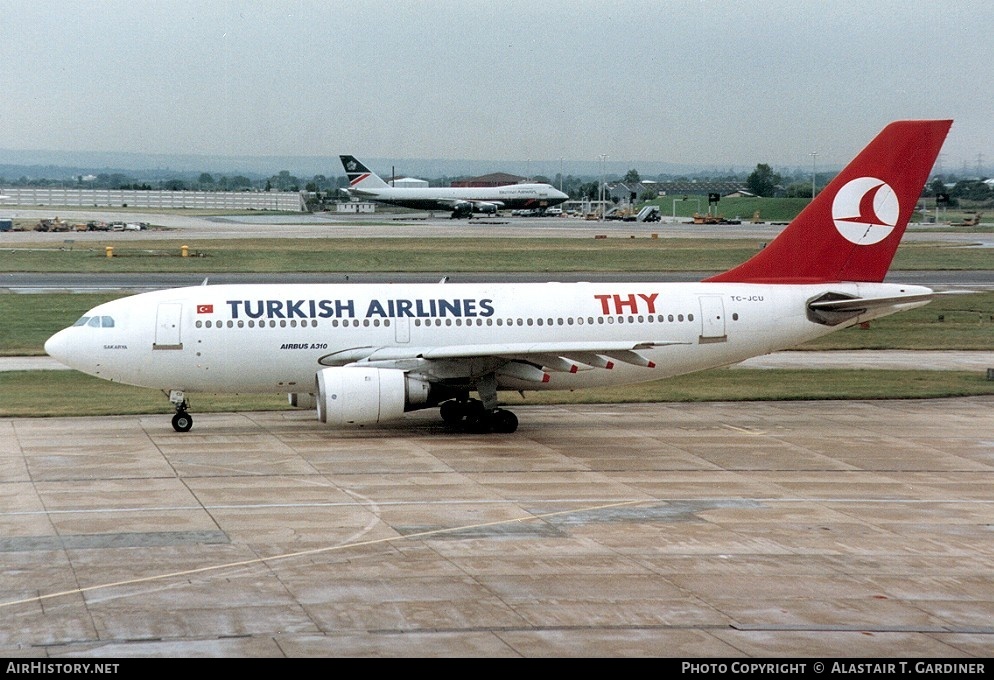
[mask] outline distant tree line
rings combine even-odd
[[[123,173],[100,173],[93,175],[76,175],[70,178],[46,178],[22,176],[15,179],[0,178],[0,185],[15,187],[59,187],[89,189],[164,190],[241,191],[291,191],[336,192],[339,187],[348,185],[346,177],[328,177],[324,175],[317,175],[309,179],[301,179],[284,170],[267,178],[251,178],[243,175],[225,176],[204,172],[187,176],[170,177],[153,180],[136,178]]]
[[[936,177],[927,187],[927,193],[931,196],[938,196],[944,193],[949,199],[949,207],[994,207],[994,187],[982,180],[970,179],[956,181],[941,177]]]
[[[746,181],[746,187],[750,192],[762,197],[771,197],[777,195],[788,197],[811,197],[813,188],[815,193],[832,179],[834,174],[815,175],[813,187],[811,175],[802,179],[795,175],[794,180],[785,186],[784,178],[766,164],[758,164]],[[948,198],[950,207],[964,205],[971,207],[994,207],[994,186],[978,178],[958,179],[954,176],[937,176],[925,188],[924,194],[931,197],[944,195]]]
[[[178,173],[174,176],[155,179],[131,176],[120,172],[77,175],[67,178],[44,178],[22,175],[16,179],[0,178],[0,186],[22,187],[29,186],[68,187],[96,189],[240,191],[307,191],[315,197],[311,200],[323,204],[339,200],[344,196],[339,190],[349,185],[345,176],[316,175],[303,179],[284,169],[273,175],[252,177],[240,174],[230,176],[208,172]],[[768,164],[760,163],[751,172],[711,171],[692,174],[661,174],[648,179],[659,182],[694,181],[740,182],[745,189],[758,196],[810,197],[812,193],[812,174],[799,168],[782,174]],[[596,200],[600,194],[600,183],[621,181],[633,187],[639,185],[643,178],[636,169],[631,169],[624,175],[610,174],[600,177],[557,174],[552,178],[540,175],[529,178],[533,182],[547,183],[567,193],[571,198]],[[926,194],[933,196],[942,193],[949,195],[951,207],[965,202],[969,206],[994,206],[994,188],[982,180],[946,175],[933,180],[927,188]],[[814,188],[816,193],[834,177],[834,172],[825,171],[814,174]],[[442,176],[428,181],[430,186],[450,186],[453,181],[466,178]],[[651,185],[639,192],[639,199],[653,198]]]

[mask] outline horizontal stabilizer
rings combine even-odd
[[[959,294],[972,294],[973,291],[945,291],[939,292],[933,291],[926,293],[880,297],[854,298],[815,300],[809,303],[808,307],[813,310],[836,311],[840,312],[849,311],[859,311],[899,305],[930,301],[939,296]]]

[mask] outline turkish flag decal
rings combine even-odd
[[[208,314],[213,313],[213,304],[198,304],[197,307],[197,314],[203,314],[207,313]]]

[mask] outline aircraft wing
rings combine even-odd
[[[549,379],[546,371],[574,373],[595,368],[610,369],[618,362],[653,368],[655,364],[639,351],[663,346],[691,344],[685,341],[655,340],[636,341],[506,343],[474,344],[440,347],[355,347],[322,357],[320,364],[327,366],[344,366],[352,364],[389,366],[406,370],[416,370],[435,375],[442,374],[448,378],[473,376],[478,372],[478,367],[483,367],[522,379],[545,383]],[[444,364],[444,372],[438,369]]]

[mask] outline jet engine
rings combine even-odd
[[[429,405],[429,383],[408,375],[403,370],[353,366],[349,367],[333,367],[320,370],[316,375],[318,420],[332,426],[362,425],[379,423],[401,417],[405,411],[418,409]]]
[[[496,215],[498,211],[498,204],[490,202],[485,202],[479,201],[474,203],[473,207],[474,211],[483,214],[492,214]]]
[[[471,217],[473,209],[473,204],[468,201],[457,201],[452,206],[452,212],[449,219],[460,219],[466,217]]]

